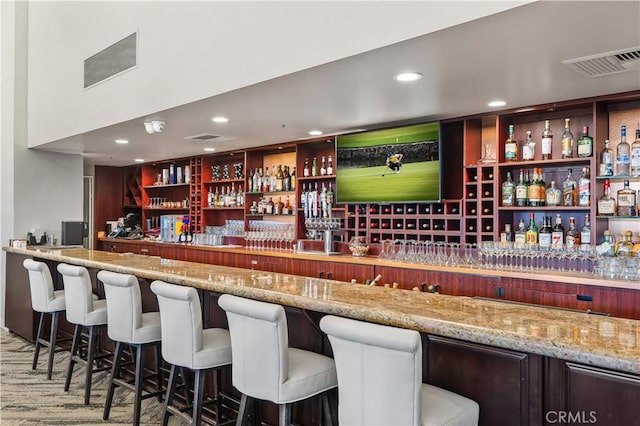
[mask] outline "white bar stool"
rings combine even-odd
[[[328,335],[334,354],[338,375],[339,411],[339,423],[345,425],[477,425],[479,417],[479,407],[476,402],[454,393],[422,382],[422,345],[418,331],[397,328],[326,315],[320,322],[320,328]]]
[[[115,388],[119,386],[134,392],[135,396],[133,420],[134,425],[140,425],[141,404],[143,399],[158,397],[161,401],[163,378],[161,367],[161,335],[160,312],[154,312],[142,313],[142,301],[138,279],[132,275],[104,271],[100,271],[96,277],[103,283],[108,315],[107,329],[109,338],[116,343],[109,388],[107,395],[103,416],[104,421],[109,418]],[[157,386],[157,392],[143,392],[143,382],[148,378],[144,374],[144,348],[155,347],[156,369],[155,378]],[[135,348],[136,355],[135,364],[135,375],[133,381],[124,380],[121,376],[122,359],[125,345]]]
[[[29,276],[32,310],[40,313],[39,327],[37,331],[32,369],[35,370],[37,365],[40,350],[42,346],[48,347],[47,379],[51,381],[54,356],[56,345],[59,317],[60,312],[64,311],[66,307],[64,290],[55,291],[51,274],[47,264],[29,259],[23,261],[23,266],[27,269]],[[45,315],[51,315],[51,326],[49,340],[41,338]]]
[[[66,308],[66,316],[68,321],[75,325],[75,329],[71,353],[64,390],[68,392],[72,377],[74,365],[78,363],[85,366],[85,386],[84,405],[90,404],[91,381],[93,372],[104,371],[109,367],[94,367],[95,362],[110,355],[105,353],[97,354],[98,341],[97,336],[97,329],[106,326],[107,322],[106,300],[98,300],[96,295],[92,291],[92,283],[87,268],[60,263],[57,268],[62,275],[65,290]],[[85,360],[78,354],[82,339],[82,331],[85,326],[88,330],[88,340]]]
[[[216,384],[216,424],[221,424],[222,412],[221,396],[219,392],[219,369],[231,363],[231,344],[228,330],[217,328],[203,329],[201,305],[197,291],[191,287],[175,285],[160,281],[154,281],[150,288],[157,297],[160,311],[162,335],[162,357],[172,365],[165,401],[162,424],[167,426],[170,414],[176,415],[191,424],[200,425],[202,420],[202,411],[205,374],[207,370],[214,369]],[[179,368],[187,368],[195,372],[192,417],[188,416],[172,404],[174,397]]]
[[[255,399],[267,400],[279,405],[279,425],[291,425],[291,407],[292,403],[321,394],[326,423],[331,423],[332,417],[327,392],[337,386],[336,368],[333,359],[314,352],[288,347],[288,330],[284,308],[279,305],[252,300],[225,294],[219,297],[218,304],[226,311],[231,337],[233,361],[232,376],[233,385],[242,393],[241,403],[237,422],[238,426],[245,423],[248,411]]]

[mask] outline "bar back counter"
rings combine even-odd
[[[365,321],[418,330],[423,336],[423,381],[463,395],[480,403],[480,424],[531,425],[566,423],[594,423],[599,425],[640,425],[640,321],[638,321],[638,283],[605,282],[586,277],[577,285],[575,275],[554,274],[547,284],[543,276],[493,270],[473,270],[413,265],[412,268],[373,259],[355,261],[345,256],[332,257],[331,262],[316,256],[286,253],[257,253],[242,249],[181,250],[208,263],[168,259],[165,252],[162,257],[84,249],[27,249],[4,248],[7,253],[7,326],[12,331],[32,341],[35,334],[34,312],[31,310],[27,271],[21,266],[26,257],[47,261],[53,272],[58,262],[88,267],[92,275],[103,270],[134,274],[140,280],[144,310],[156,309],[157,303],[149,289],[149,283],[156,279],[199,289],[206,327],[226,326],[226,318],[215,302],[220,294],[230,294],[285,305],[289,323],[290,345],[331,355],[330,346],[316,324],[326,313]],[[598,306],[616,306],[615,300],[588,308],[581,312],[499,300],[501,294],[517,294],[528,289],[518,283],[528,281],[530,290],[541,294],[556,294],[560,303],[588,291],[592,296],[592,303],[599,299],[597,290],[613,299],[627,299],[621,313],[608,311],[614,316],[588,314],[587,309],[600,310]],[[294,410],[294,421],[301,424],[318,424],[319,404],[312,402]],[[344,282],[351,278],[373,277],[377,272],[386,275],[382,282],[400,282],[399,289],[368,286]],[[440,284],[441,294],[404,290],[423,282]],[[170,245],[159,245],[154,250],[178,250]],[[61,287],[61,277],[54,277],[54,281]]]

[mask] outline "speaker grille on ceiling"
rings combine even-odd
[[[88,58],[84,62],[84,88],[87,88],[129,69],[135,67],[137,63],[137,33],[134,33],[108,47]]]

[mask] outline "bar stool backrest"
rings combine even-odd
[[[339,424],[389,424],[418,425],[421,421],[422,353],[420,334],[416,331],[385,326],[332,316],[324,316],[320,322],[320,327],[328,335],[332,348],[337,369],[339,400]]]
[[[162,345],[162,356],[168,362],[175,365],[194,369],[194,354],[202,349],[202,341],[203,329],[201,305],[197,291],[191,287],[171,284],[161,281],[154,281],[151,285],[151,290],[157,296],[161,321]]]
[[[109,338],[115,341],[124,342],[130,342],[134,341],[134,332],[142,326],[142,304],[139,284],[137,279],[134,275],[117,273],[103,270],[98,273],[97,278],[103,283],[107,306],[108,323],[107,328]]]
[[[54,299],[54,288],[51,274],[47,263],[35,261],[31,259],[24,259],[23,266],[28,270],[29,278],[32,309],[37,312],[47,312],[47,303]]]
[[[84,267],[60,263],[57,267],[58,272],[62,273],[65,292],[66,306],[66,318],[70,323],[84,325],[89,323],[88,314],[94,311],[92,284],[88,271]]]
[[[259,399],[274,401],[280,400],[278,394],[281,385],[287,378],[289,369],[288,362],[288,333],[285,312],[283,306],[243,298],[225,294],[218,299],[218,304],[226,311],[231,339],[232,353],[232,377],[233,385],[241,392]]]

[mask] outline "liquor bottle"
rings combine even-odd
[[[557,213],[556,218],[556,222],[552,230],[552,237],[551,250],[562,250],[564,246],[564,227],[562,226],[562,222],[561,215]]]
[[[616,174],[621,176],[625,176],[630,174],[630,146],[626,140],[626,126],[622,124],[621,129],[621,139],[617,147],[616,156]]]
[[[306,184],[303,183],[303,185],[300,198],[300,207],[303,211],[305,217],[308,217],[307,214],[308,213],[307,208],[307,197]]]
[[[283,191],[290,191],[291,189],[291,177],[288,164],[284,166],[283,179]]]
[[[593,138],[589,136],[589,126],[583,126],[583,132],[582,136],[578,139],[577,144],[577,153],[578,157],[591,157],[593,154]]]
[[[544,129],[542,133],[541,146],[542,159],[547,160],[552,159],[553,133],[550,129],[550,124],[549,120],[545,120]]]
[[[598,251],[599,254],[603,254],[604,256],[613,257],[615,256],[615,240],[610,230],[605,230],[603,233],[603,241],[600,246],[603,249]]]
[[[511,224],[505,224],[505,229],[501,234],[501,242],[503,246],[505,246],[512,241],[512,235]]]
[[[317,157],[313,157],[311,169],[311,176],[315,176],[314,177],[318,175],[317,161]]]
[[[633,257],[633,244],[631,240],[632,236],[632,231],[627,230],[623,232],[621,241],[615,244],[615,252],[616,256],[623,257]]]
[[[290,189],[291,191],[295,191],[297,183],[296,174],[296,167],[294,166],[292,171],[291,174],[291,178]]]
[[[571,250],[575,248],[580,245],[580,232],[577,231],[575,223],[575,217],[570,217],[569,229],[567,230],[565,238],[565,243],[566,249]]]
[[[591,241],[591,235],[590,218],[589,214],[585,214],[585,221],[580,233],[580,245],[581,249],[586,249],[590,247]]]
[[[562,158],[573,158],[573,153],[574,137],[570,129],[570,119],[566,118],[565,121],[565,126],[563,134],[562,133],[561,144]]]
[[[562,206],[576,206],[576,191],[577,183],[572,175],[572,169],[568,169],[568,173],[567,177],[563,183],[563,201]]]
[[[535,144],[532,140],[532,136],[531,131],[526,131],[526,138],[522,146],[522,160],[527,161],[534,160],[535,156]]]
[[[545,192],[546,196],[545,200],[547,206],[559,206],[562,201],[562,193],[556,186],[556,181],[551,181],[549,189],[548,187]]]
[[[527,198],[528,196],[527,191],[528,189],[525,182],[524,177],[524,170],[520,168],[520,174],[519,181],[515,188],[516,206],[521,207],[525,207],[527,204]]]
[[[502,206],[507,207],[512,207],[514,204],[514,198],[515,186],[512,180],[511,173],[510,171],[507,171],[507,179],[502,185]]]
[[[249,176],[247,183],[247,192],[253,192],[253,188],[254,174],[255,174],[254,169],[250,169]]]
[[[259,214],[258,213],[258,205],[257,201],[253,201],[252,204],[249,209],[249,213],[253,215]]]
[[[605,179],[604,184],[604,190],[603,197],[599,198],[597,208],[599,216],[614,216],[617,212],[616,204],[616,200],[611,196],[611,192],[610,183],[609,179]]]
[[[547,249],[547,250],[551,248],[552,237],[551,218],[546,215],[543,219],[543,227],[540,229],[538,237],[539,241],[539,247],[542,249]]]
[[[270,188],[269,190],[273,192],[276,191],[277,191],[277,177],[276,166],[272,164],[272,168],[270,180]]]
[[[326,176],[327,172],[326,165],[326,161],[325,156],[322,156],[321,161],[320,176]]]
[[[329,155],[328,157],[327,174],[328,175],[330,176],[333,175],[334,171],[333,170],[333,166],[332,155]]]
[[[188,221],[187,223],[187,228],[186,243],[188,244],[192,244],[193,240],[193,233],[192,228],[189,223]]]
[[[319,201],[318,183],[315,182],[313,190],[310,189],[309,194],[308,204],[308,208],[310,208],[310,217],[316,218],[319,217],[318,201]]]
[[[284,176],[283,172],[282,167],[281,165],[278,165],[275,177],[276,177],[275,187],[275,191],[283,191],[284,185]]]
[[[505,142],[505,162],[517,162],[517,142],[514,135],[514,125],[510,124],[508,128],[508,137]]]
[[[329,187],[326,194],[327,207],[328,211],[328,217],[332,217],[332,209],[334,202],[334,193],[332,188],[332,184],[333,183],[329,182]]]
[[[319,216],[324,218],[328,217],[327,209],[326,194],[326,188],[323,181],[322,186],[322,188],[319,193],[319,208],[320,206]]]
[[[591,180],[590,182],[589,168],[585,166],[582,170],[582,174],[578,182],[578,193],[577,191],[578,199],[578,206],[585,207],[589,207],[590,205],[591,193],[590,188]]]
[[[303,177],[309,177],[310,175],[309,159],[307,158],[305,158],[304,166],[303,171]]]
[[[273,210],[273,214],[276,215],[281,215],[282,213],[282,209],[284,205],[285,204],[281,201],[281,197],[278,197],[278,199],[275,203],[274,201]]]
[[[518,226],[518,228],[515,233],[515,237],[514,244],[516,248],[524,248],[526,244],[526,231],[524,221],[524,219],[520,219]]]
[[[239,208],[240,207],[244,206],[244,194],[243,190],[242,185],[240,185],[237,193],[236,194],[236,204]]]
[[[542,195],[541,190],[541,186],[540,181],[538,175],[538,169],[534,168],[531,182],[529,186],[529,190],[528,203],[529,206],[537,207],[541,206]]]
[[[605,143],[605,147],[603,149],[600,153],[600,157],[599,172],[600,176],[613,176],[613,167],[614,155],[613,151],[610,147],[610,140],[606,139],[604,143]]]
[[[265,206],[265,214],[270,215],[274,214],[274,202],[272,201],[272,197],[268,197]]]
[[[213,207],[214,205],[214,193],[211,186],[210,186],[208,191],[207,198],[207,207]]]
[[[543,169],[539,167],[538,172],[539,183],[541,195],[541,206],[545,206],[546,204],[546,183],[544,180],[544,176]]]
[[[262,183],[261,179],[262,169],[260,168],[258,169],[257,169],[253,177],[253,183],[252,192],[261,192],[261,187]]]
[[[617,191],[617,216],[636,216],[636,191],[629,187],[629,181],[625,179],[623,188]]]
[[[526,243],[529,247],[538,243],[538,229],[535,222],[534,213],[530,213],[530,216],[529,225],[526,232]]]
[[[288,194],[285,198],[285,202],[283,207],[282,210],[282,214],[285,215],[289,215],[293,214],[293,212],[292,207],[290,203],[290,198]]]
[[[232,184],[231,190],[228,194],[227,203],[226,202],[226,207],[235,207],[237,204],[237,194],[235,190],[235,184],[233,181]]]
[[[636,130],[635,135],[635,139],[631,146],[630,172],[631,176],[640,176],[640,123]]]

